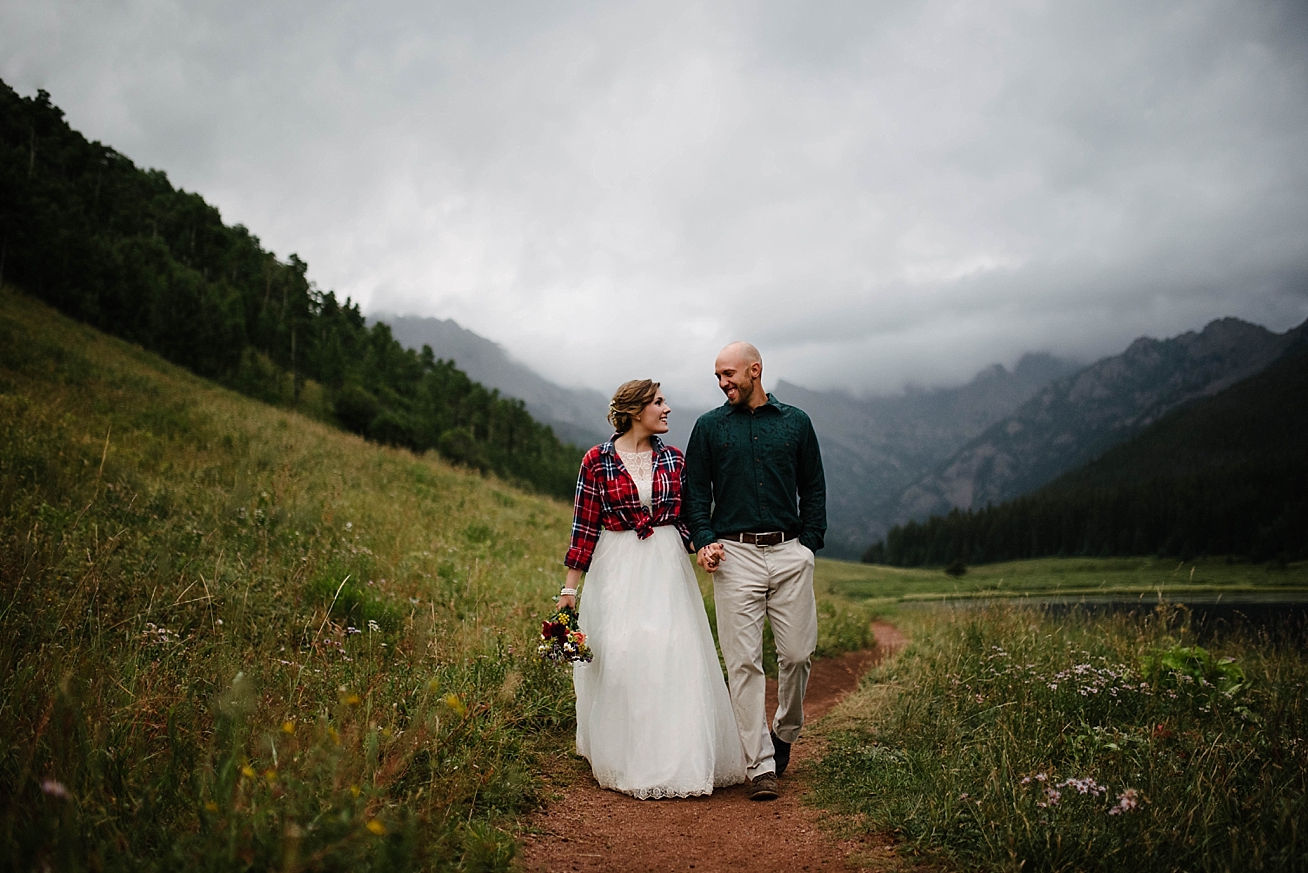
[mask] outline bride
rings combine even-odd
[[[656,436],[667,432],[668,407],[657,382],[637,380],[620,385],[608,409],[615,436],[585,454],[577,483],[571,544],[564,561],[569,568],[558,606],[575,606],[578,586],[585,572],[585,608],[579,622],[594,656],[593,662],[574,666],[578,753],[588,759],[599,784],[643,799],[702,795],[745,780],[742,747],[697,582],[686,555],[690,539],[680,517],[684,455]]]

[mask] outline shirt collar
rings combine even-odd
[[[756,409],[751,411],[744,407],[732,406],[728,403],[724,403],[732,413],[754,414],[764,409],[770,407],[779,412],[781,411],[781,405],[771,392],[767,392],[767,402]]]
[[[652,451],[654,456],[660,456],[665,453],[666,449],[665,444],[659,436],[651,434],[650,439]],[[600,446],[601,454],[616,454],[615,440],[622,434],[614,433],[607,441]]]

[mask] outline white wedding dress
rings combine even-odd
[[[635,531],[601,531],[582,593],[580,624],[595,660],[573,666],[577,705],[577,750],[589,761],[599,785],[643,799],[702,795],[746,780],[741,743],[696,579],[676,527],[658,526],[650,537],[641,541]],[[646,506],[650,500],[652,472],[649,453],[619,453]]]

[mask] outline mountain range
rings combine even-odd
[[[965,385],[931,390],[912,389],[899,396],[859,399],[842,392],[809,390],[782,380],[772,390],[778,399],[804,409],[813,421],[821,445],[827,477],[829,530],[827,544],[828,555],[853,558],[894,523],[885,513],[888,496],[900,493],[962,446],[1016,408],[1051,381],[1079,369],[1076,363],[1046,354],[1028,354],[1011,371],[997,364],[985,369]]]
[[[1160,555],[1189,560],[1201,554],[1275,562],[1270,567],[1308,558],[1308,455],[1303,437],[1308,425],[1308,337],[1301,329],[1291,333],[1289,348],[1267,367],[1230,387],[1181,405],[1145,426],[1138,434],[1037,489],[1000,503],[898,525],[865,552],[864,561],[909,566],[1006,561],[1052,556]]]
[[[1201,332],[1188,332],[1166,340],[1138,338],[1121,354],[1103,359],[1078,372],[1052,381],[1010,414],[1006,415],[886,502],[878,515],[893,524],[959,509],[980,508],[1029,492],[1131,438],[1168,413],[1198,399],[1214,395],[1266,368],[1308,331],[1308,323],[1281,335],[1233,317],[1211,321]],[[874,540],[884,531],[868,530]]]
[[[1010,370],[996,363],[962,386],[908,390],[897,396],[861,398],[839,391],[812,390],[783,380],[768,385],[777,398],[807,411],[821,442],[828,483],[828,556],[854,559],[896,525],[959,509],[981,508],[1033,490],[1124,442],[1170,412],[1201,398],[1209,397],[1267,367],[1308,332],[1308,324],[1282,334],[1233,318],[1225,318],[1169,339],[1138,338],[1122,353],[1085,365],[1047,353],[1027,354]],[[607,438],[606,398],[598,391],[560,386],[513,359],[503,347],[449,320],[377,314],[372,319],[388,322],[397,341],[413,349],[429,344],[438,358],[452,359],[475,380],[523,400],[532,415],[578,446],[588,446]],[[684,447],[695,418],[704,410],[676,407],[668,440]]]

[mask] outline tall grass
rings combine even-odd
[[[571,507],[406,451],[381,448],[296,414],[243,398],[0,289],[0,785],[0,870],[302,870],[507,869],[512,862],[519,817],[540,802],[538,776],[547,759],[571,747],[573,701],[569,671],[540,664],[534,654],[538,622],[559,587]],[[866,643],[866,613],[824,596],[821,644],[828,655]]]
[[[543,745],[553,750],[572,716],[567,673],[541,668],[529,654],[534,622],[558,584],[557,557],[568,537],[568,508],[410,453],[378,448],[293,414],[252,403],[8,293],[0,293],[0,783],[0,862],[7,869],[402,869],[414,867],[504,868],[513,855],[512,818],[536,802],[534,757]]]
[[[968,610],[938,617],[913,629],[914,642],[900,658],[876,672],[842,708],[817,780],[821,802],[894,830],[921,847],[970,868],[1004,870],[1290,870],[1308,867],[1308,739],[1308,701],[1303,694],[1308,668],[1302,652],[1253,639],[1231,640],[1210,652],[1196,646],[1183,611],[1163,607],[1146,618],[1053,618],[1014,609]]]

